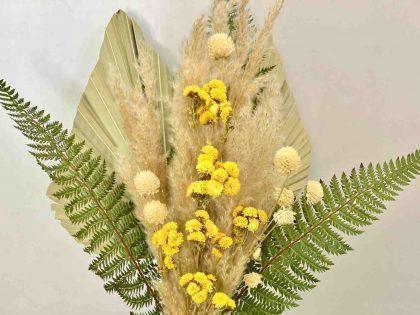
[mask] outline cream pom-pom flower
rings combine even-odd
[[[273,216],[273,219],[277,225],[281,226],[284,225],[289,225],[294,223],[295,219],[295,212],[292,211],[287,209],[280,209],[282,210],[278,210]]]
[[[151,171],[147,170],[145,171],[141,171],[137,173],[134,179],[134,184],[137,191],[141,196],[149,196],[154,194],[157,193],[160,187],[160,182],[159,178]]]
[[[165,220],[168,215],[168,210],[166,205],[157,200],[153,200],[145,204],[142,214],[145,223],[152,225],[156,225],[163,224]],[[137,217],[139,217],[138,214]]]
[[[278,188],[275,190],[274,197],[276,201],[279,206],[290,206],[294,203],[294,199],[295,197],[293,191],[289,189],[285,188],[281,189],[282,188]]]
[[[244,284],[250,288],[255,288],[262,282],[262,278],[261,274],[253,272],[245,275],[244,276]]]
[[[259,247],[257,247],[253,253],[252,256],[253,260],[258,261],[262,260],[261,259],[261,248]]]
[[[288,174],[293,171],[295,171],[301,167],[301,159],[299,154],[295,148],[288,146],[279,149],[276,153],[274,159],[274,163],[278,170],[281,174]]]
[[[223,59],[228,57],[235,51],[235,47],[231,37],[224,33],[217,33],[213,35],[208,39],[208,51],[210,58],[215,59]]]
[[[309,203],[314,204],[315,204],[321,201],[324,195],[324,193],[322,185],[317,181],[308,181],[306,189],[306,197]]]

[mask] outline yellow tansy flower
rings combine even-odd
[[[198,210],[195,212],[195,216],[199,218],[202,218],[206,220],[210,219],[208,212],[205,210]]]
[[[225,169],[229,175],[236,178],[239,177],[239,173],[240,173],[237,163],[229,161],[227,161],[223,163],[224,170]]]
[[[189,232],[200,231],[203,226],[201,222],[196,219],[190,219],[192,220],[187,221],[185,225],[185,229]]]
[[[187,240],[191,241],[195,241],[203,243],[206,241],[206,237],[202,232],[198,231],[199,232],[194,232],[190,233],[187,237]]]
[[[212,179],[217,181],[221,183],[224,183],[227,179],[229,175],[228,174],[226,170],[222,168],[219,168],[212,172],[211,177]]]
[[[228,307],[233,310],[234,309],[236,308],[236,304],[235,301],[228,297],[225,293],[221,292],[216,292],[218,293],[215,293],[212,299],[212,303],[216,309],[222,309]]]
[[[230,196],[232,195],[236,195],[240,190],[241,185],[238,179],[230,176],[224,184],[224,188],[223,193]]]
[[[233,224],[238,227],[242,228],[246,228],[248,225],[248,220],[244,217],[242,216],[238,216],[233,219]]]
[[[250,220],[249,218],[248,230],[252,232],[256,231],[259,227],[260,223],[258,219],[252,218]]]
[[[205,189],[207,194],[212,197],[219,197],[222,193],[224,189],[223,184],[215,180],[207,180],[206,183]]]

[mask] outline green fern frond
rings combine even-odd
[[[374,166],[370,164],[365,168],[362,164],[357,171],[353,169],[350,175],[342,174],[340,179],[334,175],[328,186],[323,182],[324,196],[323,201],[315,205],[310,205],[303,196],[294,206],[296,220],[294,225],[278,227],[267,237],[262,246],[262,263],[251,262],[247,269],[263,274],[263,283],[255,289],[246,289],[243,285],[234,296],[238,303],[236,314],[277,314],[296,306],[300,298],[300,292],[309,290],[315,287],[317,282],[316,273],[327,271],[333,264],[330,255],[342,255],[352,249],[344,240],[343,235],[357,235],[363,232],[362,228],[373,223],[386,208],[384,202],[392,201],[405,186],[420,173],[420,149],[405,157]]]
[[[117,183],[115,173],[109,173],[103,159],[94,155],[92,149],[87,149],[82,141],[77,141],[75,135],[69,135],[60,122],[51,122],[50,117],[41,110],[20,98],[17,92],[6,85],[5,81],[0,80],[0,101],[22,134],[32,142],[28,145],[37,162],[53,181],[61,187],[55,194],[57,198],[66,200],[65,211],[70,220],[76,224],[81,224],[81,229],[75,234],[76,238],[89,241],[85,251],[89,253],[98,253],[90,265],[90,269],[105,280],[105,289],[109,292],[116,292],[133,309],[146,314],[160,314],[161,307],[157,293],[150,283],[158,277],[156,265],[148,251],[145,235],[139,223],[133,213],[134,205],[124,197],[125,189],[123,184]]]

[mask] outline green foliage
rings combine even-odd
[[[420,174],[420,149],[406,157],[374,166],[370,163],[367,168],[361,165],[357,172],[354,168],[350,175],[342,174],[340,179],[334,176],[328,186],[323,183],[324,195],[323,201],[313,206],[308,203],[304,197],[293,206],[296,213],[296,221],[294,225],[278,227],[267,237],[262,246],[262,263],[252,262],[248,267],[249,271],[255,271],[263,274],[263,283],[255,289],[247,289],[243,287],[236,293],[235,297],[238,302],[237,314],[278,314],[297,305],[297,301],[301,299],[298,293],[314,288],[318,280],[314,274],[326,271],[333,265],[330,255],[342,255],[352,249],[344,240],[343,235],[357,235],[362,233],[362,228],[373,223],[385,209],[384,202],[394,200],[403,186],[407,186],[414,177]]]
[[[159,314],[161,309],[157,294],[150,282],[158,277],[155,263],[148,251],[145,235],[139,223],[133,214],[134,204],[124,197],[125,191],[124,185],[116,182],[115,173],[109,173],[103,159],[94,155],[91,149],[86,148],[83,141],[77,141],[74,135],[69,135],[60,122],[50,122],[50,116],[19,97],[18,93],[6,85],[4,81],[0,79],[0,101],[15,123],[15,127],[21,131],[23,135],[32,142],[28,145],[31,149],[30,153],[34,156],[39,165],[60,188],[55,194],[57,198],[66,200],[65,211],[70,220],[81,227],[75,236],[79,239],[89,241],[84,251],[97,254],[89,268],[105,281],[105,289],[109,292],[115,292],[132,308],[145,314]]]

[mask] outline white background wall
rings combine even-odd
[[[413,151],[420,146],[420,0],[360,0],[345,1],[325,0],[286,0],[286,4],[275,30],[275,39],[283,56],[288,77],[313,144],[313,158],[312,177],[328,179],[335,173],[350,169],[361,162],[380,161]],[[188,33],[195,17],[208,8],[209,1],[195,0],[79,1],[71,0],[0,0],[0,75],[21,92],[22,96],[43,107],[70,128],[83,87],[96,61],[106,24],[119,7],[137,18],[147,38],[172,67],[179,59],[182,40]],[[101,280],[86,269],[90,259],[53,218],[45,192],[49,181],[26,152],[23,137],[14,129],[4,112],[0,111],[0,314],[127,314],[127,310],[118,297],[106,295]],[[321,284],[314,290],[305,295],[301,307],[288,313],[293,315],[335,314],[389,315],[393,314],[412,315],[420,313],[420,276],[418,269],[420,262],[420,180],[418,180],[394,203],[390,204],[389,211],[364,236],[350,240],[356,251],[334,260],[338,263],[331,271],[321,276]],[[273,0],[254,1],[252,5],[259,23]]]

